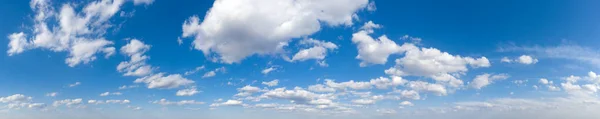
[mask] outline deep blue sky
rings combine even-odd
[[[349,81],[366,82],[381,77],[390,78],[396,75],[410,82],[422,81],[443,86],[448,93],[438,96],[432,91],[410,87],[408,83],[384,90],[373,87],[366,90],[336,89],[337,98],[329,98],[337,105],[354,109],[360,116],[354,118],[374,118],[389,110],[394,110],[395,115],[383,117],[409,117],[403,113],[441,108],[464,104],[458,102],[485,101],[493,105],[503,99],[519,99],[537,101],[550,105],[558,102],[544,99],[560,98],[597,100],[596,91],[583,86],[600,88],[594,78],[588,72],[599,72],[600,63],[599,40],[600,26],[599,1],[580,1],[546,0],[541,1],[503,0],[490,1],[470,0],[450,1],[424,0],[414,1],[396,0],[354,1],[365,3],[350,12],[358,17],[352,19],[352,25],[331,25],[319,18],[321,29],[298,37],[279,39],[289,44],[282,53],[253,54],[236,63],[226,63],[210,59],[222,55],[214,51],[206,55],[201,50],[194,48],[193,40],[203,41],[209,38],[183,37],[182,25],[193,16],[198,16],[200,23],[207,19],[206,15],[216,2],[211,0],[189,0],[169,1],[161,0],[134,5],[134,0],[126,0],[114,15],[106,22],[110,27],[101,30],[107,33],[81,37],[102,37],[113,43],[110,47],[115,47],[114,55],[105,58],[103,53],[94,53],[95,60],[71,67],[65,63],[70,51],[54,51],[44,47],[32,46],[20,53],[10,56],[10,34],[25,32],[27,42],[33,43],[34,29],[37,23],[33,19],[37,12],[29,6],[32,1],[20,0],[0,0],[0,45],[0,50],[4,51],[0,57],[0,98],[20,94],[33,98],[27,102],[45,103],[42,109],[17,109],[1,106],[25,102],[0,102],[0,118],[31,118],[47,116],[54,118],[80,117],[85,118],[91,117],[102,118],[93,114],[111,114],[106,118],[135,118],[150,117],[159,118],[174,115],[178,118],[234,118],[247,116],[251,118],[265,118],[259,114],[247,113],[251,112],[287,114],[281,110],[259,109],[256,104],[278,104],[278,109],[290,104],[317,106],[313,104],[289,103],[296,98],[268,97],[267,93],[281,87],[292,92],[296,86],[317,94],[330,94],[309,90],[309,85],[326,84],[326,79],[340,83]],[[354,34],[362,31],[361,26],[370,21],[383,26],[368,36],[375,38],[384,35],[397,44],[413,44],[420,48],[433,48],[455,57],[486,58],[491,66],[480,68],[473,67],[474,64],[462,64],[457,60],[451,61],[465,67],[467,71],[440,71],[433,69],[423,69],[442,74],[449,74],[464,82],[460,87],[451,87],[444,83],[438,82],[429,75],[416,73],[400,75],[387,74],[383,71],[392,67],[403,68],[406,72],[416,71],[393,60],[410,57],[403,52],[391,54],[385,63],[369,65],[364,67],[359,66],[361,59],[356,58],[359,53],[358,44],[352,40]],[[155,68],[151,74],[136,76],[126,76],[115,68],[123,61],[129,61],[130,57],[121,51],[134,38],[151,47],[143,54],[150,57],[144,63]],[[303,49],[313,47],[300,42],[308,37],[335,44],[338,48],[327,51],[325,59],[311,59],[303,61],[286,61],[281,55],[292,56]],[[195,83],[171,88],[150,88],[147,83],[135,83],[134,80],[160,73],[178,75]],[[413,90],[419,93],[421,99],[374,99],[377,103],[361,106],[353,101],[379,95],[398,96],[393,90]],[[63,5],[72,6],[78,15],[84,16],[82,8],[96,0],[76,1],[59,0],[49,2],[57,16]],[[497,80],[491,79],[483,88],[475,89],[470,86],[477,76],[485,74],[509,76]],[[254,98],[264,97],[261,101],[235,96],[245,86],[259,87],[260,91],[253,93]],[[85,108],[54,106],[55,101],[82,98]],[[128,99],[131,103],[98,106],[91,104],[87,100],[111,100]],[[204,104],[161,105],[152,102],[161,99],[172,101],[193,100]],[[165,114],[145,115],[126,115],[109,109],[123,110],[134,113],[165,112]],[[444,60],[421,58],[424,63],[417,67],[445,67],[444,64],[427,63],[428,60],[437,61]],[[196,89],[201,92],[186,96],[176,96],[176,92],[184,89]],[[341,94],[353,92],[372,92],[368,97]],[[406,35],[423,39],[417,43],[401,39]],[[220,37],[213,40],[231,44],[250,39],[237,39],[227,42]],[[398,108],[399,102],[409,101],[416,106]],[[243,101],[243,104],[235,104],[229,107],[223,103],[229,100]],[[279,81],[277,86],[270,87],[260,83],[275,80]],[[61,28],[56,20],[49,20],[48,24],[55,27],[55,31]],[[64,112],[60,115],[44,113],[28,116],[39,110],[45,112]],[[570,82],[565,78],[572,75],[581,77],[577,82]],[[119,92],[123,95],[98,96],[105,92]],[[89,112],[69,116],[76,108]],[[263,4],[243,4],[258,8],[271,6]],[[183,74],[201,66],[205,67],[190,75]],[[215,77],[202,78],[209,71],[215,71]],[[534,61],[525,64],[523,56],[531,57]],[[554,84],[544,84],[539,81],[543,78],[550,80]],[[566,84],[575,84],[581,88],[571,90]],[[373,3],[377,10],[367,10],[368,3]],[[137,87],[123,90],[117,89],[124,85]],[[247,34],[260,34],[269,32],[256,30]],[[141,112],[133,112],[130,107],[141,107]],[[308,112],[293,110],[298,117]],[[239,34],[222,31],[225,37]],[[261,72],[270,67],[276,69],[266,74]],[[329,66],[319,66],[318,61],[326,61]],[[353,2],[329,7],[351,6]],[[549,86],[556,86],[561,91],[552,91]],[[81,82],[79,86],[69,87],[76,82]],[[506,56],[511,62],[500,61]],[[58,96],[46,96],[54,91]],[[120,12],[132,14],[121,17]],[[243,25],[258,24],[245,21]],[[494,107],[501,107],[508,104],[501,103]],[[464,115],[477,114],[465,111]],[[223,20],[226,25],[234,22]],[[227,114],[244,112],[234,116]],[[582,118],[595,117],[578,115]],[[240,15],[251,11],[241,11]],[[524,81],[520,85],[514,81]],[[459,114],[450,116],[459,118]],[[184,42],[178,43],[179,37]],[[461,105],[465,107],[474,105]]]

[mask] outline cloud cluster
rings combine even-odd
[[[95,60],[98,54],[103,54],[108,57],[114,54],[115,48],[111,46],[115,43],[104,38],[105,33],[109,29],[114,28],[110,21],[120,10],[122,6],[126,1],[124,0],[104,0],[91,2],[80,7],[74,4],[64,4],[59,8],[53,7],[51,2],[46,0],[32,0],[30,3],[31,8],[35,13],[33,19],[32,32],[28,33],[23,32],[13,33],[9,35],[9,48],[7,52],[9,56],[15,55],[31,49],[45,49],[56,52],[69,52],[68,58],[64,61],[70,66],[73,67],[80,64],[85,64]],[[153,1],[148,1],[147,4]]]
[[[176,102],[165,100],[167,99],[160,99],[162,100],[153,101],[150,103],[156,104],[163,105],[161,106],[177,105],[179,106],[184,105],[195,105],[204,104],[204,102],[200,102],[193,100],[188,100],[174,101]]]
[[[202,22],[198,16],[192,16],[183,23],[182,28],[183,32],[182,37],[186,38],[190,37],[194,37],[193,45],[194,49],[200,50],[206,55],[216,53],[223,62],[228,63],[239,62],[246,57],[257,54],[262,55],[275,54],[284,52],[284,48],[293,39],[311,35],[319,31],[324,24],[328,26],[353,25],[353,17],[358,11],[366,8],[369,0],[331,0],[327,1],[313,0],[304,0],[300,1],[290,0],[222,0],[214,2],[213,6],[206,15]],[[314,48],[312,49],[306,49],[299,54],[296,60],[302,60],[310,58],[317,58],[322,53],[324,49]],[[337,5],[340,3],[344,3],[344,5]]]
[[[510,59],[507,57],[503,57],[501,60],[501,62],[511,63],[514,62],[527,65],[534,64],[538,62],[538,59],[535,58],[531,56],[527,55],[522,55],[517,58],[515,59]]]
[[[4,97],[0,97],[0,104],[3,103],[8,105],[4,106],[9,109],[20,109],[24,108],[29,109],[42,109],[46,107],[46,104],[42,103],[33,103],[32,100],[34,98],[21,94],[16,94],[12,95]]]

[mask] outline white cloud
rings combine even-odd
[[[401,37],[401,39],[414,44],[419,44],[422,40],[422,39],[418,37],[414,37],[407,35],[405,35]]]
[[[109,92],[106,92],[102,93],[98,96],[103,96],[116,95],[114,96],[122,95],[122,93],[120,92],[111,92],[113,93]]]
[[[222,1],[215,1],[212,7],[202,21],[196,16],[191,17],[185,21],[182,27],[183,31],[182,37],[196,37],[192,44],[195,49],[200,50],[206,55],[214,53],[218,54],[221,60],[226,63],[239,62],[246,57],[255,54],[262,55],[278,53],[283,53],[283,49],[292,39],[310,35],[319,31],[324,23],[329,26],[353,25],[353,15],[359,10],[366,8],[369,0],[342,0],[322,1],[264,0],[224,0]],[[344,3],[344,5],[339,5],[339,3]],[[250,20],[252,24],[248,24]]]
[[[480,89],[484,87],[493,83],[498,80],[502,80],[506,79],[510,77],[508,74],[493,74],[483,73],[485,74],[477,75],[473,81],[473,82],[470,83],[470,87],[476,89]]]
[[[546,85],[548,84],[552,84],[552,82],[547,79],[543,78],[542,77],[539,81],[539,83]]]
[[[248,85],[245,86],[241,88],[238,88],[238,91],[243,92],[255,93],[261,91],[260,88]]]
[[[329,98],[328,95],[318,94],[299,88],[295,88],[294,90],[287,90],[284,88],[278,88],[276,89],[270,90],[264,93],[260,96],[261,98],[274,99],[284,99],[292,101],[293,103],[304,104],[309,102],[314,99],[325,99]]]
[[[10,109],[20,109],[24,108],[33,109],[42,109],[46,107],[46,104],[42,103],[31,103],[32,97],[26,96],[22,94],[16,94],[5,97],[0,97],[0,103],[6,103],[8,104],[4,106],[1,108]]]
[[[132,106],[128,105],[127,108],[129,108],[133,110],[142,110],[142,108],[137,106]]]
[[[410,81],[412,82],[408,82],[407,87],[408,87],[416,91],[423,92],[429,92],[439,96],[447,95],[447,90],[443,85],[437,84],[433,84],[421,81]]]
[[[226,106],[243,106],[246,104],[243,104],[243,101],[235,100],[227,100],[227,101],[220,103],[214,103],[209,106],[211,107]]]
[[[534,64],[538,62],[538,59],[536,59],[528,55],[523,55],[519,57],[516,61],[522,64],[528,64],[526,65],[533,64]]]
[[[202,91],[199,91],[195,88],[188,88],[190,89],[186,89],[178,90],[176,93],[177,96],[191,96],[201,92]]]
[[[87,103],[90,104],[97,104],[95,105],[102,104],[128,104],[132,101],[126,99],[124,100],[105,100],[107,101],[101,100],[88,100]]]
[[[206,67],[204,66],[198,66],[200,67],[196,67],[194,70],[188,71],[187,71],[183,74],[187,76],[188,75],[194,74],[199,71],[204,69]]]
[[[80,64],[86,64],[97,59],[96,54],[105,54],[105,58],[112,55],[116,52],[112,42],[102,37],[106,34],[106,30],[114,27],[109,20],[120,10],[125,1],[123,0],[103,0],[91,2],[87,4],[83,4],[81,9],[75,8],[75,3],[62,3],[60,8],[53,8],[51,1],[32,0],[30,5],[32,10],[35,12],[33,21],[31,37],[27,38],[27,33],[22,32],[9,34],[9,49],[7,52],[9,56],[18,54],[30,49],[46,49],[55,52],[69,52],[68,58],[65,61],[71,68]]]
[[[370,33],[374,33],[374,29],[378,29],[383,27],[382,25],[378,24],[376,24],[372,21],[367,21],[369,22],[365,22],[363,26],[359,29],[362,30],[363,30],[370,34]],[[374,3],[373,1],[372,3]]]
[[[146,55],[143,55],[149,50],[151,46],[144,43],[136,39],[129,39],[130,42],[124,46],[120,49],[123,54],[127,55],[130,59],[130,61],[124,61],[120,63],[117,67],[117,71],[121,72],[125,76],[143,76],[150,75],[154,69],[153,67],[147,64],[146,65],[146,60],[150,57]]]
[[[47,93],[46,96],[51,97],[56,97],[58,94],[58,92],[50,92],[52,93]]]
[[[503,57],[501,60],[501,62],[511,63],[516,62],[514,63],[519,63],[527,65],[534,64],[538,62],[538,59],[531,57],[533,56],[526,55],[522,55],[517,58],[513,59],[509,59],[508,57]]]
[[[352,80],[345,82],[336,83],[335,81],[328,79],[325,80],[325,85],[327,85],[329,87],[334,88],[338,90],[344,90],[349,89],[360,90],[371,89],[372,87],[371,83],[369,82],[356,82]]]
[[[499,51],[504,52],[521,52],[534,53],[536,56],[546,58],[552,58],[572,60],[580,61],[586,63],[596,66],[600,66],[600,52],[596,49],[570,44],[561,44],[557,46],[540,47],[542,46],[527,47],[515,46],[500,47]]]
[[[76,82],[72,84],[67,85],[69,86],[67,87],[74,87],[82,84],[80,82]]]
[[[554,91],[559,91],[562,89],[558,88],[560,87],[554,86],[554,82],[553,81],[549,81],[549,80],[545,78],[541,78],[538,82],[543,85],[544,85],[549,89],[547,90]]]
[[[201,77],[203,78],[207,78],[216,76],[216,75],[215,71],[210,71],[206,73]]]
[[[541,78],[538,82],[543,85],[544,85],[549,89],[547,90],[554,91],[560,91],[560,88],[556,86],[554,86],[554,82],[549,80],[545,78]]]
[[[80,106],[80,103],[81,105],[83,100],[80,98],[76,98],[78,99],[67,99],[55,101],[53,102],[53,106],[56,107],[63,105],[67,106],[68,107],[76,106]]]
[[[266,75],[273,71],[277,70],[278,69],[274,67],[270,67],[268,68],[267,68],[261,71],[262,74]]]
[[[489,61],[486,57],[475,58],[469,57],[462,57],[458,55],[452,55],[434,48],[415,48],[410,50],[406,51],[405,56],[399,59],[396,59],[396,66],[395,66],[384,71],[386,74],[398,76],[421,76],[430,78],[436,81],[437,84],[442,84],[449,87],[453,88],[457,88],[463,86],[463,81],[459,79],[461,75],[464,75],[468,70],[468,65],[472,68],[488,67],[492,66]]]
[[[324,84],[328,87],[326,87],[323,85],[317,85],[309,86],[309,89],[316,90],[320,92],[323,91],[327,92],[331,92],[330,89],[331,88],[338,90],[345,90],[349,89],[356,90],[363,90],[370,89],[373,87],[380,89],[387,89],[402,85],[404,85],[407,81],[402,78],[403,77],[393,76],[389,77],[391,78],[382,77],[376,78],[369,81],[361,82],[363,81],[356,81],[352,80],[344,82],[340,82],[338,83],[330,79],[326,79]]]
[[[327,53],[328,51],[337,49],[338,47],[337,45],[331,42],[326,42],[313,39],[305,39],[301,41],[300,44],[309,45],[313,45],[313,47],[306,49],[302,49],[298,52],[292,57],[291,61],[303,61],[311,59],[314,59],[320,62],[324,60],[327,55]]]
[[[377,40],[372,37],[368,35],[372,33],[374,28],[379,28],[382,26],[375,24],[371,21],[369,21],[361,28],[362,30],[353,34],[352,35],[352,42],[357,45],[358,50],[358,54],[356,58],[361,60],[360,66],[364,67],[370,64],[386,64],[387,60],[390,55],[395,54],[403,53],[408,50],[417,49],[417,47],[412,44],[408,43],[404,44],[400,46],[393,41],[388,38],[384,35],[379,37]]]
[[[315,84],[317,85],[312,85],[308,87],[309,92],[310,91],[317,92],[330,92],[328,93],[336,92],[336,90],[334,88],[328,87],[322,84]]]
[[[276,79],[268,82],[262,82],[263,85],[266,85],[270,87],[277,86],[279,82],[280,81]]]
[[[182,106],[183,105],[195,105],[204,104],[204,102],[198,102],[194,100],[183,100],[175,102],[169,101],[165,99],[160,99],[162,100],[152,101],[153,104],[158,104],[163,106],[174,105]]]
[[[0,103],[12,103],[27,102],[31,100],[32,98],[33,97],[28,97],[22,94],[15,94],[10,96],[4,97],[0,97]]]
[[[9,49],[7,52],[8,55],[10,56],[21,53],[29,48],[31,44],[29,43],[28,42],[26,34],[25,34],[22,32],[18,33],[14,33],[8,36],[9,40],[9,46],[8,44]]]
[[[392,92],[390,93],[395,93],[400,94],[401,98],[404,99],[409,99],[416,100],[420,99],[420,96],[418,92],[413,90],[395,90]]]
[[[216,76],[216,73],[221,72],[225,72],[226,69],[223,67],[219,68],[218,68],[214,70],[208,72],[203,75],[202,78],[208,78]]]
[[[371,79],[370,82],[373,85],[377,88],[380,89],[388,89],[389,87],[393,87],[405,84],[407,81],[403,79],[402,78],[402,77],[395,76],[391,76],[391,79],[383,77],[380,77],[376,79]]]
[[[117,89],[122,90],[128,89],[140,87],[137,85],[132,85],[126,86],[128,85],[124,85],[122,86]]]
[[[411,102],[407,101],[404,101],[399,104],[402,106],[413,106],[415,105]]]
[[[146,83],[148,88],[152,89],[153,88],[166,89],[177,88],[177,87],[189,85],[194,83],[194,81],[188,79],[183,77],[179,74],[172,74],[167,76],[166,77],[164,73],[160,73],[152,75],[136,79],[134,82],[137,83]]]
[[[227,101],[222,103],[222,105],[229,106],[240,105],[244,103],[242,101],[234,100],[227,100]]]
[[[501,60],[501,62],[511,63],[513,61],[507,57],[503,57]]]

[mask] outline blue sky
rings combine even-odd
[[[394,118],[454,119],[467,118],[497,119],[510,118],[596,118],[600,116],[592,112],[599,109],[600,100],[597,95],[600,84],[600,52],[599,46],[600,18],[596,1],[479,1],[475,0],[457,1],[436,1],[332,0],[328,1],[310,0],[187,0],[174,1],[154,0],[88,0],[82,1],[60,0],[1,0],[0,5],[0,34],[4,35],[0,48],[4,53],[0,58],[0,118],[51,118],[60,119],[83,118],[97,119],[160,118],[190,119],[195,118],[234,119],[242,118],[261,119],[333,118],[346,119]]]

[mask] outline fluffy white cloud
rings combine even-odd
[[[235,100],[227,100],[227,101],[220,103],[214,103],[209,106],[211,107],[226,106],[243,106],[246,104],[243,104],[243,101]]]
[[[314,60],[320,61],[324,60],[327,55],[327,53],[328,51],[337,49],[338,47],[337,45],[331,42],[326,42],[313,39],[305,39],[301,41],[300,44],[307,45],[313,45],[313,47],[306,49],[302,49],[292,57],[291,61],[303,61],[311,59],[316,59]]]
[[[334,88],[338,90],[344,90],[348,89],[361,90],[370,89],[372,88],[372,84],[369,82],[356,82],[353,80],[352,80],[345,82],[336,83],[335,81],[328,79],[325,80],[325,85],[327,85],[329,87]]]
[[[208,78],[216,76],[216,72],[214,71],[210,71],[206,73],[201,77],[204,78]]]
[[[359,10],[366,8],[369,0],[304,0],[300,1],[292,0],[220,0],[215,2],[201,23],[197,16],[193,16],[184,22],[182,27],[183,31],[182,37],[196,37],[192,44],[195,49],[200,50],[206,55],[217,53],[222,61],[228,63],[239,62],[246,57],[255,54],[263,55],[277,53],[283,53],[283,49],[291,39],[310,35],[319,31],[322,24],[327,24],[328,26],[353,25],[353,15]],[[344,3],[344,5],[339,5],[339,3]]]
[[[243,92],[255,93],[261,91],[260,88],[248,85],[245,86],[241,88],[238,88],[238,91]]]
[[[76,98],[78,99],[67,99],[55,101],[53,102],[53,106],[56,107],[63,105],[68,106],[66,107],[79,106],[81,105],[83,100],[80,98]]]
[[[464,75],[468,70],[468,66],[473,67],[471,68],[489,67],[491,66],[489,60],[485,57],[481,57],[476,59],[471,57],[463,57],[456,55],[452,55],[446,52],[441,52],[440,50],[433,48],[418,48],[406,51],[405,56],[401,58],[396,60],[396,66],[386,70],[385,71],[386,74],[400,76],[421,76],[430,78],[436,81],[436,83],[441,84],[453,88],[457,88],[463,86],[463,81],[459,79],[459,76]]]
[[[105,93],[101,93],[100,96],[105,96],[114,95],[119,96],[117,95],[122,95],[122,93],[120,92],[111,92],[113,93],[109,92],[103,92]]]
[[[359,29],[366,31],[368,33],[374,33],[374,29],[378,29],[383,27],[382,25],[378,24],[376,24],[372,21],[367,21],[369,22],[365,22],[363,26]]]
[[[370,80],[370,83],[376,87],[376,88],[381,89],[388,89],[389,87],[393,87],[405,84],[407,81],[403,79],[402,78],[402,77],[395,76],[391,76],[391,79],[383,77],[381,77],[374,79]]]
[[[64,61],[70,66],[73,67],[80,64],[86,64],[97,59],[96,54],[105,54],[106,57],[113,55],[116,49],[110,45],[114,43],[103,38],[107,30],[114,27],[109,20],[120,11],[121,7],[126,1],[124,0],[104,0],[94,1],[83,5],[82,9],[74,8],[75,3],[62,4],[62,8],[53,8],[51,1],[41,0],[32,0],[30,5],[35,14],[33,19],[32,34],[28,39],[27,33],[21,32],[9,35],[10,40],[9,45],[8,55],[15,55],[23,52],[26,50],[39,48],[46,49],[56,52],[69,52],[68,58]]]
[[[423,92],[429,92],[439,96],[447,95],[447,90],[443,85],[437,84],[433,84],[421,81],[410,81],[412,82],[408,82],[407,87],[408,87],[416,91]]]
[[[0,97],[0,103],[11,103],[26,102],[30,101],[32,98],[33,97],[28,97],[22,94],[15,94],[10,96],[4,97]]]
[[[227,100],[227,101],[222,103],[222,105],[229,106],[240,105],[244,103],[242,101],[234,100]]]
[[[24,32],[20,32],[18,33],[14,33],[8,36],[9,40],[10,40],[8,45],[9,49],[7,52],[8,55],[11,56],[15,54],[17,54],[21,53],[30,47],[31,44],[29,43],[28,42],[26,34],[22,33]]]
[[[266,85],[270,87],[277,86],[279,82],[280,81],[276,79],[268,82],[262,82],[263,85]]]
[[[130,61],[124,61],[120,63],[117,67],[117,71],[122,72],[124,76],[145,76],[151,74],[154,68],[146,63],[146,60],[149,59],[149,56],[143,54],[149,50],[151,46],[144,43],[136,39],[129,39],[130,42],[126,45],[120,48],[121,52],[122,53],[126,55],[130,58]]]
[[[502,80],[506,79],[510,77],[508,74],[493,74],[483,73],[485,74],[477,75],[473,81],[473,82],[470,83],[470,87],[476,89],[480,89],[486,86],[491,84],[495,81],[498,80]]]
[[[167,89],[176,88],[182,86],[189,85],[194,83],[194,81],[188,79],[183,77],[179,74],[172,74],[167,76],[166,77],[164,73],[160,73],[152,75],[136,79],[134,82],[137,83],[146,83],[148,88],[152,89],[153,88]]]
[[[523,55],[519,57],[516,61],[522,64],[528,64],[526,65],[533,64],[534,64],[538,62],[538,60],[528,55]]]
[[[522,55],[517,58],[513,59],[509,59],[508,57],[503,57],[501,60],[501,62],[511,63],[514,62],[528,65],[537,63],[538,61],[538,59],[531,57],[533,56],[526,55]]]
[[[153,104],[157,104],[165,106],[172,105],[179,105],[177,106],[186,105],[193,105],[204,104],[204,102],[198,102],[194,100],[183,100],[175,102],[169,101],[165,99],[160,99],[162,100],[152,101]]]
[[[15,94],[5,97],[0,97],[0,103],[7,103],[7,105],[5,106],[3,106],[3,108],[12,109],[20,109],[24,108],[35,109],[42,109],[46,107],[46,104],[42,103],[31,103],[32,97],[26,96],[22,94]]]
[[[539,81],[539,83],[546,85],[548,84],[552,84],[554,82],[547,80],[549,79],[541,78]]]
[[[501,60],[501,62],[511,63],[513,61],[507,57],[503,57]]]
[[[36,109],[44,109],[47,105],[44,103],[11,103],[6,106],[9,109],[19,109],[23,108]]]
[[[346,90],[350,89],[355,90],[363,90],[370,89],[374,87],[378,89],[387,89],[406,84],[404,83],[408,82],[401,77],[395,76],[391,76],[390,78],[382,77],[376,78],[369,81],[361,82],[363,81],[356,81],[352,80],[344,82],[336,82],[330,79],[326,79],[324,85],[321,85],[321,84],[309,86],[309,90],[314,90],[317,92],[332,92],[336,90]],[[336,89],[332,91],[331,90],[331,89]]]
[[[321,94],[317,94],[300,88],[296,88],[292,90],[287,90],[284,88],[278,88],[276,89],[270,90],[264,93],[260,96],[261,98],[274,99],[284,99],[292,101],[293,103],[304,104],[316,99],[327,99],[331,98],[327,95]]]
[[[400,94],[400,97],[403,99],[409,99],[416,100],[420,99],[420,96],[418,92],[413,90],[395,90],[392,92],[390,92],[396,94]]]
[[[200,91],[199,91],[195,88],[188,88],[190,89],[186,89],[178,90],[176,93],[177,96],[190,96],[194,95],[198,93],[200,93]]]
[[[352,43],[357,44],[358,52],[358,56],[355,57],[363,61],[360,64],[360,66],[366,66],[370,64],[386,64],[388,57],[392,54],[396,54],[403,53],[408,50],[417,49],[417,47],[412,44],[407,43],[400,46],[393,41],[388,38],[384,35],[376,39],[368,35],[372,33],[374,28],[379,28],[382,26],[375,24],[371,21],[370,21],[360,28],[364,30],[352,34]]]

